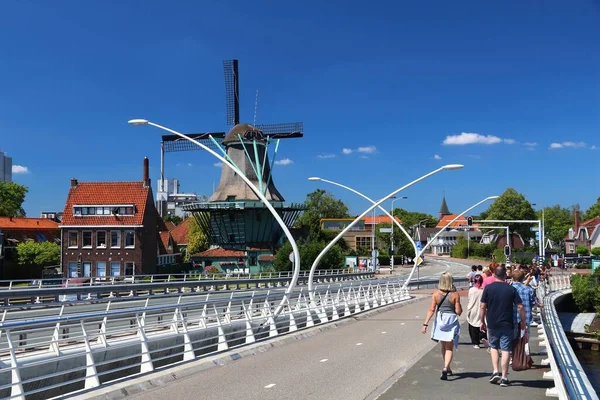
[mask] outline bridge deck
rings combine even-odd
[[[439,349],[427,336],[419,333],[428,305],[428,295],[422,294],[423,300],[364,316],[342,320],[337,323],[314,328],[323,331],[316,334],[306,331],[295,334],[298,341],[285,336],[268,343],[259,343],[254,350],[240,349],[241,358],[236,354],[226,358],[231,361],[222,364],[209,360],[200,360],[137,378],[89,393],[87,398],[117,399],[132,394],[134,399],[150,400],[167,398],[192,399],[209,396],[217,398],[259,400],[282,399],[374,399],[381,395],[381,399],[438,399],[450,395],[454,398],[476,398],[480,397],[541,399],[545,397],[545,388],[552,386],[552,381],[542,381],[542,373],[547,369],[537,369],[524,372],[510,372],[513,387],[501,388],[488,382],[491,362],[485,350],[475,350],[469,344],[466,326],[462,329],[461,345],[455,359],[454,370],[457,375],[448,382],[439,381],[440,360]],[[538,353],[536,336],[532,340],[532,350],[535,362],[538,366],[542,358]],[[189,370],[200,371],[192,374]]]

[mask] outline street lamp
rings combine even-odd
[[[418,261],[424,252],[446,228],[450,227],[455,221],[465,214],[483,203],[487,201],[496,199],[500,196],[491,196],[482,200],[460,213],[455,218],[450,221],[433,236],[422,248],[420,252],[416,253],[413,267],[410,273],[403,286],[403,289],[407,288],[410,281],[414,272],[418,265]]]
[[[391,247],[390,262],[390,273],[392,273],[394,269],[394,230],[392,225],[392,228],[390,236]],[[394,207],[394,203],[396,200],[403,199],[407,199],[408,197],[407,196],[403,196],[399,197],[394,196],[392,201],[391,204],[391,210],[390,212],[392,221],[395,221],[393,214]],[[402,228],[401,228],[415,248],[415,253],[416,251],[416,246],[411,236],[406,234],[408,233]]]
[[[320,181],[334,185],[350,191],[356,194],[365,199],[373,204],[377,203],[370,198],[354,189],[336,182],[325,179],[318,177],[311,177],[307,179],[310,181]],[[393,213],[388,213],[380,204],[378,207],[385,215],[391,218],[392,224],[391,234],[392,236],[392,251],[393,249],[393,224],[396,224],[399,228],[406,236],[410,240],[414,247],[416,253],[416,246],[412,240],[410,235],[405,229],[398,221],[393,218]],[[402,199],[406,199],[409,198],[405,196],[399,197],[393,196],[392,206],[395,200]],[[309,283],[313,279],[309,277]],[[393,263],[391,267],[393,270]],[[393,254],[391,259],[393,260]]]
[[[359,221],[376,207],[380,205],[391,197],[411,186],[435,174],[444,170],[454,170],[463,168],[464,166],[460,164],[450,164],[441,167],[419,178],[396,190],[379,200],[367,209],[346,227],[331,241],[327,245],[318,255],[314,261],[311,267],[308,284],[309,284],[309,292],[311,296],[315,296],[311,290],[313,286],[313,282],[312,278],[317,267],[320,261],[327,251],[333,247],[337,241],[342,238],[345,233],[351,229]]]
[[[291,243],[294,255],[294,272],[290,283],[280,303],[272,315],[273,320],[279,315],[287,301],[287,297],[293,290],[296,284],[299,275],[300,265],[300,257],[298,247],[291,233],[277,212],[268,200],[259,189],[254,186],[253,184],[237,166],[227,158],[222,156],[203,144],[181,133],[149,121],[144,119],[133,119],[127,122],[131,125],[150,125],[176,135],[190,141],[208,152],[230,168],[241,177],[271,213],[277,222],[281,227],[288,240]]]
[[[540,254],[545,263],[545,249],[546,245],[545,240],[545,209],[546,208],[542,207],[542,221],[541,225],[542,227],[540,233],[540,243],[541,241],[542,245],[540,248],[541,250]],[[532,202],[532,206],[536,206],[537,204]]]

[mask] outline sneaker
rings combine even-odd
[[[501,376],[499,372],[494,372],[491,376],[489,380],[492,383],[497,383],[501,380]]]
[[[445,369],[443,369],[441,375],[440,379],[443,380],[448,380],[447,375],[448,377],[448,371]]]
[[[509,381],[508,379],[504,377],[505,378],[501,378],[500,383],[500,385],[501,387],[505,387],[509,386]]]
[[[478,345],[473,345],[473,348],[476,349],[480,349],[480,346]]]

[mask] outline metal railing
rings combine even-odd
[[[550,397],[557,397],[562,400],[599,400],[598,396],[578,360],[568,340],[555,308],[555,300],[570,293],[570,275],[550,276],[547,281],[539,285],[537,293],[538,297],[542,299],[544,306],[541,313],[542,317],[542,324],[538,327],[541,341],[539,345],[547,347],[548,358],[542,361],[542,364],[550,366],[550,371],[544,373],[544,379],[554,380],[555,387],[546,390],[546,395]]]
[[[411,298],[399,278],[388,279],[319,285],[313,302],[304,287],[288,296],[283,312],[274,320],[272,314],[284,294],[280,291],[267,290],[262,292],[231,292],[229,296],[220,298],[212,293],[194,296],[193,301],[185,302],[183,294],[168,305],[150,306],[148,297],[144,305],[116,310],[111,310],[109,305],[104,312],[83,313],[17,321],[3,321],[0,325],[0,349],[4,349],[5,356],[0,358],[0,398],[41,399],[76,391],[96,388],[100,385],[223,351],[346,317],[378,307]]]

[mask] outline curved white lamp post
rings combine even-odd
[[[205,145],[181,133],[149,121],[144,119],[133,119],[127,122],[131,125],[150,125],[174,134],[190,141],[205,150],[218,159],[223,163],[235,171],[245,182],[257,196],[267,208],[281,227],[285,235],[292,245],[294,257],[294,272],[290,283],[284,294],[284,296],[272,316],[274,320],[282,310],[287,300],[288,295],[292,292],[296,284],[299,275],[300,267],[300,257],[298,247],[291,233],[277,212],[259,189],[255,187],[249,179],[232,163],[227,159],[214,151]]]
[[[358,195],[373,204],[376,204],[376,202],[370,198],[354,189],[336,182],[325,179],[318,177],[311,177],[307,179],[310,181],[319,181],[327,183],[343,188],[352,192]],[[409,240],[413,246],[416,255],[418,251],[415,244],[410,235],[400,223],[385,209],[380,205],[377,207],[384,212],[386,216],[390,217],[392,222],[400,229]],[[313,283],[313,278],[315,270],[311,268],[309,276],[309,291],[313,290],[312,289]],[[399,198],[392,201],[398,200]]]
[[[442,232],[462,216],[473,209],[477,207],[483,203],[487,201],[496,199],[500,196],[490,196],[480,201],[462,212],[449,222],[434,235],[419,252],[415,252],[415,256],[414,263],[413,267],[410,273],[403,286],[403,289],[407,288],[408,285],[418,265],[418,261],[420,257],[424,252]]]
[[[351,229],[359,221],[376,207],[380,205],[391,197],[411,186],[435,174],[444,170],[454,170],[463,168],[464,166],[460,164],[450,164],[441,167],[423,176],[392,192],[383,198],[379,200],[361,214],[345,228],[321,251],[312,264],[309,276],[313,276],[316,269],[320,261],[326,252],[332,248],[335,243],[341,239],[345,233]],[[309,278],[309,291],[311,298],[314,298],[314,294],[312,290],[313,283],[311,278]]]

